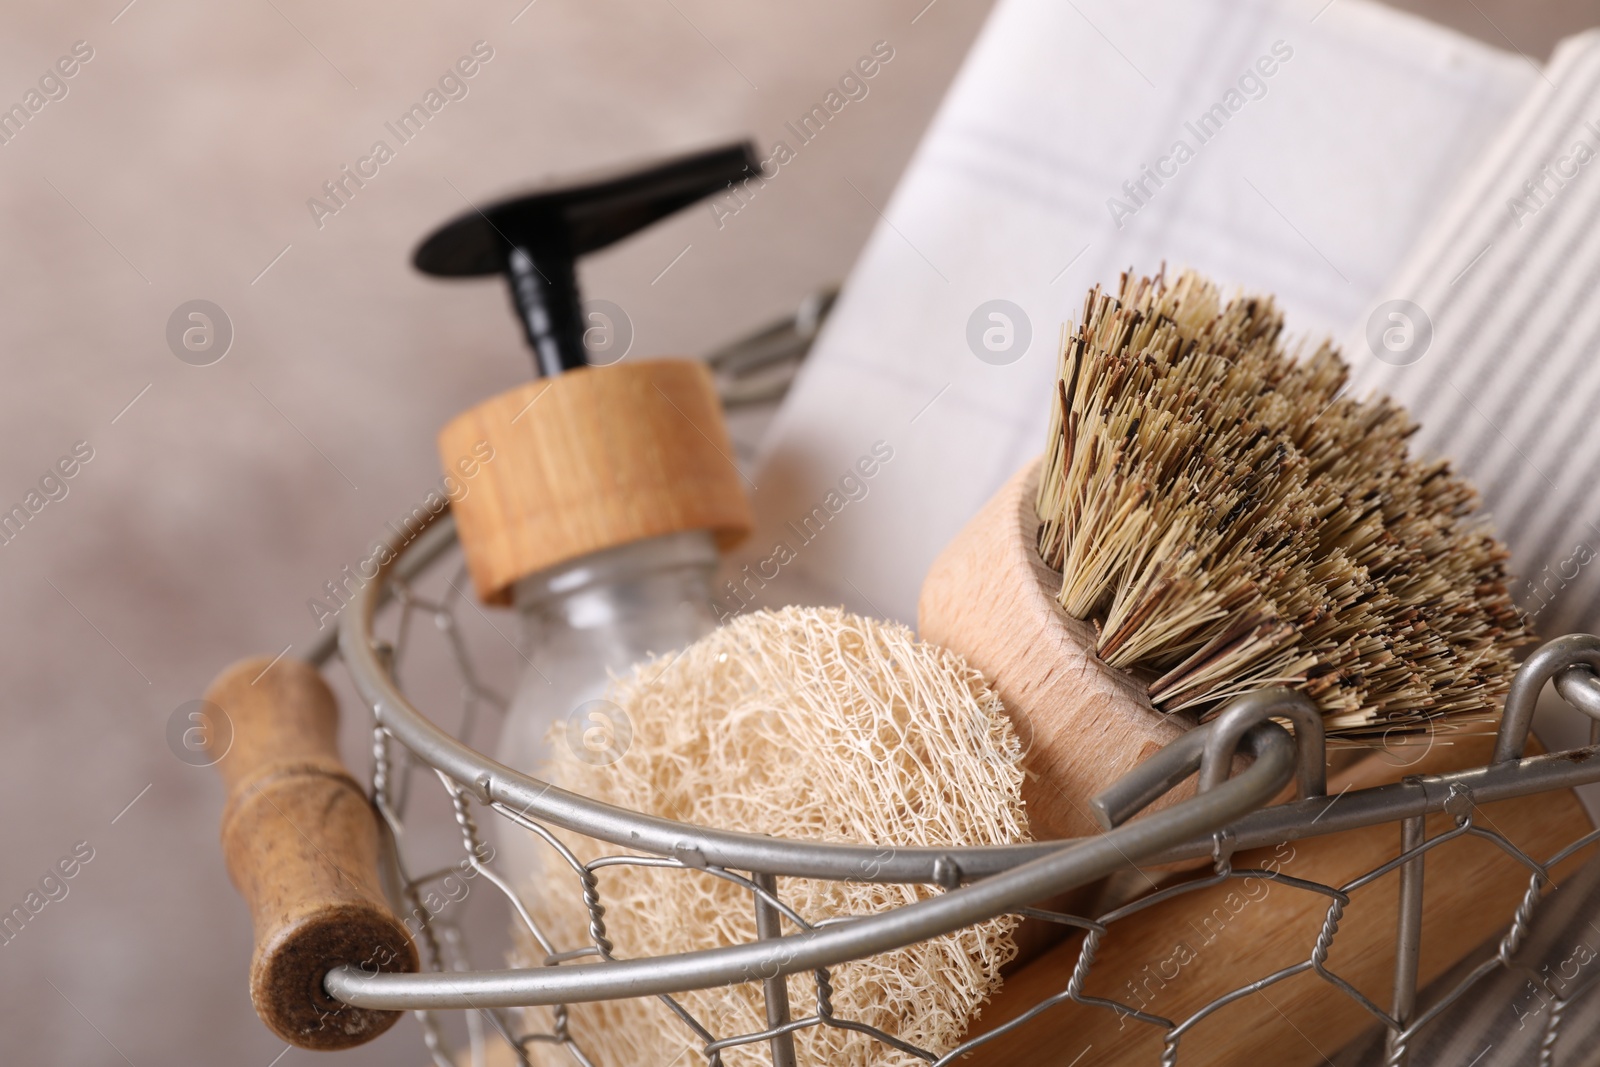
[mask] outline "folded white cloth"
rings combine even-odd
[[[1434,221],[1347,350],[1357,368],[1352,387],[1383,389],[1407,405],[1421,424],[1416,446],[1426,453],[1447,456],[1482,492],[1499,534],[1513,548],[1514,596],[1541,636],[1600,629],[1600,518],[1600,426],[1595,417],[1600,399],[1600,35],[1594,31],[1563,42],[1521,106]]]
[[[1001,0],[890,201],[872,189],[841,189],[841,195],[871,197],[884,214],[774,428],[755,478],[759,529],[736,587],[740,603],[843,603],[861,612],[912,622],[921,581],[933,558],[1006,478],[1042,448],[1061,323],[1078,315],[1086,289],[1127,269],[1193,266],[1220,280],[1278,294],[1296,333],[1340,336],[1364,318],[1447,191],[1467,172],[1539,75],[1526,61],[1381,6],[1354,0],[1239,5],[1223,0],[1160,0],[1136,5],[1100,0]],[[875,451],[892,454],[869,480],[852,473]]]

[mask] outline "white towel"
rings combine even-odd
[[[1448,191],[1469,171],[1539,75],[1526,61],[1387,8],[1357,0],[1238,3],[1227,1],[1000,0],[892,198],[877,190],[841,187],[839,196],[870,196],[884,214],[774,428],[755,480],[760,529],[725,604],[843,603],[858,611],[912,623],[921,581],[934,557],[1007,477],[1042,449],[1060,325],[1077,314],[1092,283],[1115,283],[1119,270],[1193,266],[1222,281],[1279,294],[1294,332],[1339,336],[1363,318]],[[981,304],[1010,301],[1031,323],[1031,344],[995,359],[980,355],[984,331],[1005,326],[978,314],[978,349],[968,337]],[[1146,165],[1170,174],[1159,187],[1143,175]],[[1171,157],[1180,138],[1194,153],[1181,164]],[[1136,203],[1123,183],[1146,182]],[[875,474],[858,476],[864,458]]]
[[[1600,32],[1563,41],[1530,94],[1421,240],[1346,351],[1358,368],[1351,387],[1386,391],[1407,405],[1422,425],[1415,445],[1425,453],[1447,456],[1480,488],[1499,534],[1512,546],[1515,598],[1542,637],[1600,628],[1600,467],[1600,239]]]

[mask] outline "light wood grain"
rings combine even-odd
[[[925,581],[919,606],[920,635],[962,655],[991,681],[1028,745],[1024,793],[1034,834],[1042,839],[1100,833],[1085,802],[1194,723],[1154,711],[1139,680],[1107,666],[1094,654],[1092,629],[1062,613],[1054,598],[1060,579],[1035,552],[1037,464],[1031,464],[1012,479],[939,557]],[[1100,947],[1087,993],[1141,1003],[1152,1013],[1179,1019],[1213,998],[1308,956],[1327,911],[1328,899],[1259,880],[1243,891],[1236,882],[1180,896],[1120,923]],[[1362,1031],[1372,1017],[1317,976],[1297,976],[1199,1025],[1184,1044],[1183,1063],[1231,1064],[1270,1054],[1270,1063],[1316,1063]],[[1440,973],[1506,921],[1527,884],[1527,871],[1486,841],[1456,841],[1429,854],[1422,982]],[[1081,1065],[1158,1063],[1160,1031],[1107,1011],[1067,1003],[974,1054],[971,1063],[1058,1064],[1086,1052]],[[1340,930],[1329,965],[1382,1005],[1389,1004],[1397,878],[1360,891]],[[1239,856],[1236,867],[1276,865],[1286,874],[1340,885],[1398,854],[1398,826],[1382,826]],[[1338,759],[1330,769],[1329,792],[1385,784],[1407,774],[1437,773],[1482,763],[1491,752],[1489,738],[1454,738],[1451,743]],[[1490,806],[1482,818],[1533,855],[1546,855],[1588,830],[1589,822],[1570,791]],[[1081,945],[1076,937],[1046,950],[1014,972],[975,1030],[986,1030],[1065,990]],[[1132,885],[1131,876],[1107,887],[1107,896],[1138,895],[1156,883]],[[1169,804],[1193,794],[1192,780],[1162,799]],[[1024,958],[1041,950],[1039,931],[1032,931]],[[1449,824],[1441,815],[1430,830]]]
[[[323,992],[322,978],[331,968],[349,963],[369,971],[416,971],[416,946],[386,904],[378,879],[379,827],[364,792],[343,767],[337,752],[337,708],[333,695],[314,668],[297,660],[259,658],[238,662],[218,676],[205,698],[222,710],[223,723],[212,723],[209,744],[230,744],[217,763],[228,797],[222,820],[222,843],[230,877],[250,908],[256,938],[249,983],[252,1002],[263,1021],[283,1040],[307,1049],[334,1050],[361,1044],[388,1029],[402,1014],[346,1007]]]
[[[1027,748],[1023,793],[1033,834],[1040,839],[1084,836],[1102,832],[1085,802],[1193,725],[1153,710],[1140,682],[1102,662],[1093,652],[1093,633],[1087,624],[1066,616],[1054,600],[1061,578],[1041,561],[1035,548],[1038,520],[1033,506],[1039,468],[1035,461],[1014,476],[936,559],[922,586],[918,614],[919,636],[958,653],[983,674],[1001,697]],[[1187,793],[1180,789],[1162,803],[1170,803]]]
[[[713,381],[704,365],[692,360],[662,359],[579,369],[528,383],[493,398],[453,419],[438,435],[439,451],[446,473],[462,478],[465,464],[476,472],[462,481],[467,493],[452,505],[470,573],[480,597],[490,603],[509,603],[511,585],[527,575],[595,551],[677,531],[712,530],[722,548],[732,547],[750,531],[752,520]]]
[[[1023,794],[1035,839],[1077,837],[1103,831],[1085,802],[1196,723],[1189,715],[1156,712],[1140,679],[1106,665],[1095,655],[1093,627],[1064,613],[1055,600],[1061,576],[1042,562],[1035,548],[1039,523],[1034,503],[1039,468],[1036,460],[1015,474],[936,559],[920,592],[918,623],[921,637],[956,652],[983,673],[1001,697],[1025,745]],[[1329,753],[1328,786],[1331,792],[1391,782],[1410,772],[1411,742],[1401,738],[1383,752],[1337,751]],[[1192,778],[1151,806],[1153,811],[1193,795]],[[1292,797],[1292,785],[1279,799]]]
[[[1114,924],[1099,946],[1084,993],[1113,999],[1176,1021],[1230,990],[1308,958],[1328,913],[1329,897],[1258,879],[1235,880],[1179,896]],[[1181,1042],[1179,1062],[1200,1067],[1262,1063],[1292,1067],[1318,1065],[1374,1022],[1366,1011],[1315,973],[1303,973],[1230,1005],[1197,1025]],[[1482,941],[1504,930],[1529,883],[1529,870],[1489,841],[1469,837],[1453,840],[1426,853],[1419,985],[1426,985]],[[1018,1066],[1075,1063],[1079,1067],[1130,1067],[1160,1062],[1162,1031],[1110,1010],[1069,1003],[1058,1005],[1007,1036],[982,1047],[963,1063]],[[1391,873],[1352,894],[1325,965],[1387,1011],[1391,1005],[1399,874]],[[1400,826],[1384,825],[1238,854],[1235,869],[1275,867],[1284,874],[1339,886],[1400,854]],[[1545,859],[1589,829],[1587,817],[1573,793],[1563,790],[1483,806],[1474,813],[1479,826],[1496,830],[1534,858]],[[1080,940],[1061,944],[1011,977],[974,1026],[974,1033],[991,1029],[1066,988],[1079,954]],[[1436,749],[1410,769],[1418,774],[1485,761],[1490,754],[1490,739],[1475,739]],[[1443,813],[1427,820],[1430,837],[1453,825]]]

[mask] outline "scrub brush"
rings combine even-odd
[[[1348,369],[1330,343],[1293,349],[1285,342],[1282,316],[1270,298],[1238,296],[1223,303],[1214,284],[1188,271],[1176,279],[1123,277],[1118,295],[1091,290],[1079,323],[1064,335],[1044,456],[1010,483],[944,552],[925,581],[918,617],[922,636],[959,653],[993,681],[1030,745],[1030,817],[1040,838],[1098,832],[1085,802],[1151,752],[1241,693],[1276,685],[1304,691],[1318,706],[1334,746],[1376,748],[1421,732],[1437,740],[1493,719],[1515,668],[1515,649],[1531,639],[1509,595],[1505,548],[1473,513],[1477,493],[1444,462],[1410,457],[1405,446],[1416,425],[1389,399],[1344,396]]]

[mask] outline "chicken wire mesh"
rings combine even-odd
[[[684,1044],[663,1052],[662,1063],[702,1061],[720,1067],[733,1049],[759,1048],[775,1067],[796,1064],[796,1034],[815,1028],[839,1028],[864,1035],[907,1061],[946,1065],[1071,1001],[1157,1033],[1163,1066],[1183,1062],[1184,1039],[1203,1021],[1300,974],[1314,975],[1331,995],[1351,999],[1372,1019],[1371,1056],[1393,1066],[1409,1063],[1412,1047],[1430,1024],[1486,995],[1505,996],[1492,977],[1518,974],[1550,992],[1536,1019],[1535,1054],[1540,1065],[1566,1064],[1571,1005],[1596,985],[1594,976],[1551,989],[1549,975],[1519,956],[1553,881],[1551,870],[1600,840],[1600,831],[1587,833],[1546,858],[1532,857],[1480,815],[1483,803],[1600,781],[1600,760],[1589,766],[1593,748],[1520,760],[1535,695],[1551,679],[1568,702],[1600,722],[1600,639],[1578,636],[1550,642],[1527,660],[1507,702],[1493,765],[1329,798],[1306,786],[1305,768],[1325,759],[1323,751],[1301,752],[1302,799],[1262,808],[1290,777],[1289,759],[1272,743],[1289,735],[1264,720],[1284,715],[1284,707],[1236,700],[1230,734],[1255,739],[1259,775],[1241,809],[1224,814],[1218,789],[1185,802],[1190,808],[1211,804],[1181,831],[1117,842],[1124,864],[1148,866],[1209,853],[1210,872],[1176,884],[1159,884],[1097,915],[1074,915],[1026,905],[1019,896],[991,911],[966,911],[973,921],[1003,913],[1069,928],[1079,940],[1069,981],[1023,1013],[947,1049],[924,1048],[834,1010],[831,967],[805,967],[796,953],[750,957],[735,974],[759,991],[767,1025],[747,1032],[717,1033],[673,994],[727,983],[669,960],[623,960],[609,936],[599,873],[610,866],[638,865],[682,871],[682,878],[720,878],[748,894],[759,938],[776,944],[867,925],[859,917],[802,915],[784,901],[783,870],[748,871],[709,861],[700,849],[617,848],[583,863],[557,834],[574,816],[537,817],[535,805],[511,803],[503,785],[430,735],[407,716],[432,726],[400,698],[398,684],[423,632],[436,633],[456,676],[461,716],[456,734],[469,739],[488,708],[504,712],[507,701],[482,675],[459,622],[471,605],[448,516],[412,543],[358,599],[342,623],[341,651],[373,719],[371,798],[390,834],[388,882],[393,903],[415,937],[427,977],[330,972],[327,986],[336,998],[362,1006],[413,1009],[434,1064],[530,1063],[535,1045],[561,1050],[573,1063],[596,1067],[567,1004],[615,996],[617,988],[568,983],[566,1004],[545,986],[535,991],[529,975],[590,962],[630,976],[660,972],[651,994],[680,1021]],[[1086,992],[1097,955],[1117,926],[1168,900],[1249,878],[1326,900],[1324,918],[1304,957],[1243,984],[1178,1017],[1158,1015],[1147,1005]],[[1419,997],[1417,961],[1421,949],[1423,880],[1429,852],[1460,838],[1474,838],[1512,858],[1526,872],[1526,891],[1482,959],[1469,959]],[[588,916],[582,943],[558,943],[536,920],[495,862],[477,820],[484,806],[543,843]],[[1395,856],[1358,876],[1335,885],[1260,867],[1235,868],[1232,856],[1242,848],[1385,823],[1395,824]],[[515,921],[543,954],[542,966],[519,972],[474,972],[462,924],[431,903],[451,875],[480,876],[506,899]],[[1330,966],[1329,958],[1354,893],[1392,874],[1398,895],[1393,996],[1382,1006]],[[953,849],[916,877],[886,869],[871,876],[941,886],[996,884],[1073,851],[1069,843],[1040,843],[975,859]],[[416,869],[408,853],[407,823],[418,802],[417,777],[440,783],[465,856],[457,864]],[[1171,783],[1175,767],[1198,767],[1205,728],[1146,762],[1148,780],[1123,792],[1150,794],[1150,781]],[[863,877],[859,852],[836,860],[827,878]],[[463,1008],[465,1044],[458,1048],[443,1024],[444,1012]],[[519,1004],[550,1006],[549,1026],[530,1030]],[[381,640],[373,633],[373,616],[391,600],[392,636]],[[420,591],[426,572],[455,569],[436,596]],[[804,998],[792,999],[787,974],[809,974]],[[1430,833],[1425,816],[1441,811],[1448,825]],[[1152,815],[1110,832],[1109,837],[1160,819]],[[321,663],[336,651],[327,641],[310,658]],[[1052,881],[1058,889],[1087,880],[1085,876]],[[1567,920],[1592,927],[1587,910]],[[820,874],[812,862],[795,876]]]

